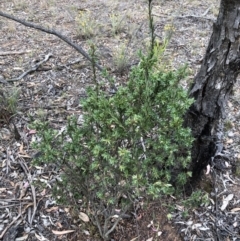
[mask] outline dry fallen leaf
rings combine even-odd
[[[16,238],[15,241],[20,241],[27,240],[28,236],[28,233],[27,235],[20,237]]]
[[[139,236],[138,236],[134,238],[129,241],[134,241],[138,239]]]
[[[230,166],[230,164],[226,161],[225,160],[225,165],[228,169]]]
[[[199,227],[198,229],[202,231],[206,231],[210,229],[211,228],[205,227]]]
[[[153,237],[150,238],[145,241],[152,241],[153,239]]]
[[[56,211],[60,208],[58,206],[54,206],[48,209],[46,209],[46,212],[49,212]]]
[[[136,218],[137,222],[138,221],[142,218],[142,214],[139,214]]]
[[[233,228],[234,226],[235,228],[238,226],[238,222],[234,222],[233,224]]]
[[[182,211],[184,211],[184,206],[181,206],[176,204],[175,206],[177,210]]]
[[[227,139],[226,143],[228,144],[232,144],[233,143],[233,139]]]
[[[8,189],[4,188],[0,188],[0,193],[2,193],[6,191]]]
[[[89,231],[85,230],[83,230],[83,233],[88,236],[90,235]]]
[[[68,213],[70,212],[70,208],[64,208],[64,210],[67,214]]]
[[[35,130],[29,130],[28,134],[30,135],[31,134],[36,134],[38,132]]]
[[[149,228],[153,226],[153,221],[151,220],[150,224],[147,225],[148,229]]]
[[[240,208],[235,208],[231,209],[231,212],[236,212],[240,211]]]
[[[31,158],[31,156],[27,155],[29,154],[23,155],[19,154],[19,157],[27,158]]]
[[[46,189],[42,189],[44,190],[40,193],[42,195],[40,196],[45,196],[46,194]]]
[[[210,172],[210,168],[211,170],[209,163],[207,166],[206,174],[207,176]]]
[[[9,140],[11,137],[11,133],[9,129],[5,128],[1,128],[0,131],[0,139],[3,140]]]
[[[35,233],[35,237],[40,241],[50,241],[42,235],[39,235]]]
[[[229,203],[229,201],[231,201],[234,195],[233,194],[229,194],[226,198],[223,199],[223,203],[220,209],[221,209],[221,211],[225,210]]]
[[[51,231],[56,235],[62,235],[70,233],[75,232],[75,230],[65,230],[61,231],[53,230]]]
[[[24,146],[22,142],[19,148],[19,155],[20,157],[31,158],[26,152],[24,149]]]
[[[62,224],[60,222],[56,222],[58,223],[55,223],[56,227],[57,227],[61,229],[63,228]]]
[[[202,224],[198,223],[196,223],[192,225],[192,230],[198,229],[198,228],[202,227]]]
[[[19,148],[19,153],[24,154],[26,154],[25,150],[24,152],[24,147],[22,142]]]
[[[79,217],[82,221],[87,222],[91,221],[89,219],[89,218],[85,213],[81,212],[79,213]]]

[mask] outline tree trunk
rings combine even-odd
[[[240,19],[240,0],[221,0],[219,15],[216,22],[213,26],[213,32],[200,70],[196,76],[193,84],[190,90],[190,96],[196,100],[190,108],[185,117],[185,124],[190,127],[195,138],[195,140],[192,151],[192,168],[193,180],[198,179],[200,173],[210,162],[211,158],[215,155],[217,150],[216,137],[216,128],[220,119],[225,117],[225,105],[228,98],[232,91],[233,86],[236,81],[240,68],[240,31],[239,27]]]

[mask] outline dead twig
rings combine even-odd
[[[21,205],[26,204],[28,203],[18,203],[9,205],[0,206],[0,209],[3,209],[11,207],[16,207],[16,205]]]
[[[215,19],[214,18],[210,18],[202,16],[192,15],[185,15],[183,16],[177,16],[176,18],[182,19],[183,18],[192,18],[205,20],[215,22]]]
[[[5,81],[1,83],[6,83],[11,82],[18,81],[20,80],[30,73],[31,73],[37,70],[44,62],[48,61],[49,58],[53,56],[50,52],[49,54],[47,54],[43,60],[37,63],[37,64],[33,66],[28,70],[23,73],[18,77],[12,79],[4,80]]]
[[[2,239],[5,234],[10,227],[21,217],[26,210],[24,209],[22,213],[21,211],[15,219],[13,219],[13,220],[2,232],[0,236],[0,239]]]
[[[28,27],[36,29],[46,33],[51,34],[56,36],[65,42],[69,45],[74,48],[87,59],[92,63],[93,63],[93,60],[82,47],[72,42],[70,39],[54,29],[45,28],[45,27],[20,19],[16,17],[0,11],[0,16],[7,18],[22,24]],[[98,70],[102,71],[103,69],[99,64],[95,63],[95,59],[94,62],[94,63]]]
[[[216,20],[212,18],[205,17],[208,13],[210,9],[209,7],[204,13],[199,16],[195,15],[191,15],[179,16],[175,17],[178,18],[195,18],[199,19],[208,20],[213,22]]]
[[[20,55],[24,54],[28,52],[32,52],[29,50],[25,50],[27,51],[12,51],[0,52],[0,56],[15,55]]]

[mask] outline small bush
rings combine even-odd
[[[126,44],[122,43],[123,44],[120,44],[113,54],[113,58],[112,60],[113,68],[116,70],[114,71],[121,73],[119,74],[123,74],[125,70],[126,71],[128,66],[130,66],[130,55],[128,47]]]
[[[113,34],[118,34],[123,31],[126,27],[124,26],[126,25],[125,20],[125,16],[121,16],[114,14],[110,14],[109,18],[110,20],[111,25]]]
[[[209,198],[208,193],[200,190],[195,190],[187,199],[183,201],[184,206],[187,208],[193,208],[203,205],[208,205],[209,203]]]
[[[95,19],[94,20],[90,12],[83,12],[85,13],[80,12],[76,18],[75,20],[76,22],[76,28],[78,37],[80,37],[84,39],[89,39],[99,34],[100,30],[100,26]]]
[[[190,160],[190,149],[193,140],[189,129],[183,128],[183,121],[182,117],[193,101],[188,98],[187,92],[180,87],[179,82],[186,76],[186,67],[175,71],[160,69],[158,61],[159,55],[163,52],[160,47],[154,43],[153,33],[149,54],[145,56],[140,53],[140,64],[131,70],[128,81],[125,86],[120,86],[115,94],[111,95],[106,91],[105,84],[98,81],[94,70],[94,78],[95,86],[87,88],[87,98],[82,101],[83,113],[83,123],[78,124],[76,118],[69,118],[66,129],[59,132],[52,129],[45,122],[36,124],[41,141],[34,146],[41,151],[42,155],[36,162],[52,163],[62,171],[62,179],[56,187],[56,195],[60,196],[61,200],[69,203],[70,197],[74,200],[81,200],[84,208],[104,240],[108,240],[110,235],[114,230],[119,221],[124,217],[138,197],[143,196],[150,198],[158,198],[162,195],[173,194],[175,190],[185,184],[190,173],[187,171]],[[95,50],[92,46],[92,56]]]
[[[9,124],[10,119],[16,114],[17,110],[18,99],[19,97],[20,91],[18,88],[12,87],[14,88],[4,89],[0,89],[0,122],[2,122],[6,124],[8,123]]]
[[[187,94],[179,85],[179,81],[185,76],[185,69],[167,72],[152,70],[156,59],[141,56],[141,61],[139,65],[132,69],[128,84],[119,88],[115,95],[109,96],[100,85],[88,88],[88,97],[82,101],[84,116],[84,123],[80,127],[75,118],[70,118],[66,130],[59,134],[44,124],[38,124],[38,130],[42,141],[35,146],[42,151],[43,155],[38,161],[55,164],[63,170],[62,182],[63,190],[71,192],[74,198],[84,200],[85,205],[89,205],[89,214],[94,222],[98,226],[101,236],[108,239],[112,226],[110,226],[113,216],[116,224],[129,208],[133,199],[139,196],[146,195],[157,198],[161,195],[171,194],[175,191],[171,184],[173,179],[179,186],[185,184],[188,173],[182,170],[187,170],[190,159],[189,151],[192,141],[190,130],[182,127],[182,116],[193,101],[187,98]],[[116,216],[115,209],[121,210]]]

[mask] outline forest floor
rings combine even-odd
[[[32,122],[36,120],[48,120],[53,128],[59,130],[65,126],[68,117],[74,115],[78,118],[82,115],[79,101],[85,93],[86,86],[92,84],[92,74],[90,62],[71,47],[57,37],[32,28],[28,28],[19,23],[0,17],[0,169],[0,239],[7,240],[100,240],[96,231],[90,230],[89,225],[79,218],[79,214],[70,207],[63,207],[57,204],[52,196],[52,186],[59,173],[47,166],[33,166],[32,159],[37,152],[30,147],[37,135],[36,131],[30,128]],[[73,0],[40,0],[0,0],[0,10],[25,20],[57,30],[88,51],[91,43],[96,46],[100,64],[106,68],[121,83],[127,80],[129,69],[138,62],[138,50],[145,51],[149,39],[147,1],[143,0],[130,1],[124,0],[87,0],[83,1]],[[238,121],[240,114],[238,105],[240,94],[236,86],[234,95],[228,105],[228,116],[224,123],[226,152],[230,153],[236,162],[232,163],[225,162],[225,167],[234,166],[235,175],[232,175],[232,168],[213,170],[200,186],[208,195],[210,203],[187,211],[182,205],[181,200],[177,201],[170,197],[167,204],[173,208],[168,210],[163,202],[148,203],[135,219],[121,222],[111,238],[116,241],[132,240],[147,241],[157,240],[166,241],[191,240],[240,240],[239,221],[237,217],[239,200],[239,182],[238,177],[240,173],[237,162],[240,157],[238,145],[240,139]],[[156,0],[152,4],[157,38],[160,43],[171,29],[172,37],[164,56],[165,64],[175,68],[187,63],[190,71],[186,86],[192,81],[200,66],[212,29],[212,25],[218,15],[219,0],[194,1],[188,0],[172,1]],[[36,71],[32,71],[21,79],[5,84],[5,80],[16,78],[44,59],[48,54],[52,54]],[[172,219],[167,219],[167,214],[171,214]],[[31,185],[38,182],[43,185]],[[4,101],[7,95],[8,102]]]

